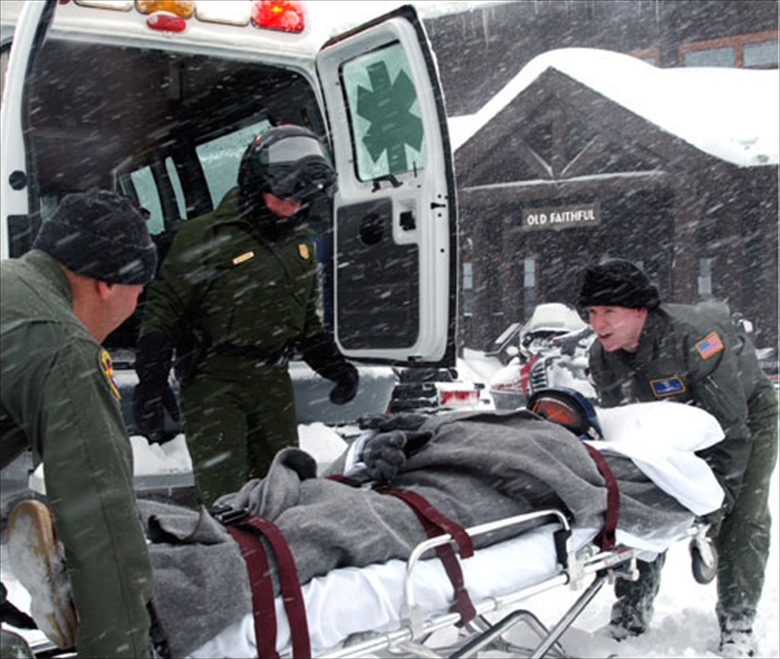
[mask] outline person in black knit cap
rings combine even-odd
[[[720,650],[723,656],[748,657],[755,653],[752,629],[761,594],[769,551],[770,521],[768,502],[770,479],[778,457],[778,399],[771,382],[761,369],[751,341],[732,321],[727,305],[709,300],[695,306],[661,303],[657,289],[640,269],[626,260],[611,260],[585,269],[578,305],[584,310],[597,338],[590,349],[590,372],[604,408],[635,402],[667,400],[697,405],[716,416],[727,438],[702,454],[720,481],[726,495],[723,509],[708,518],[719,555],[717,615],[721,631]],[[640,578],[637,582],[618,581],[610,626],[613,636],[618,639],[643,633],[650,622],[664,558],[662,554],[654,563],[640,563]]]
[[[34,526],[35,520],[54,521],[57,537],[64,547],[72,593],[63,594],[62,616],[32,614],[38,624],[62,649],[75,646],[80,657],[148,657],[152,570],[135,500],[132,450],[119,406],[119,392],[113,380],[110,354],[99,344],[133,312],[143,287],[153,279],[158,258],[144,220],[130,201],[108,190],[66,195],[52,217],[43,224],[31,251],[17,259],[2,260],[0,279],[0,467],[4,467],[29,447],[37,460],[43,462],[47,499],[52,512],[40,501],[23,501],[10,514],[7,530]],[[51,533],[33,538],[30,547],[20,553],[38,560],[13,566],[15,552],[8,548],[15,574],[24,585],[58,577],[43,566],[42,557],[53,554],[55,546]],[[8,633],[4,629],[0,643],[3,657]]]

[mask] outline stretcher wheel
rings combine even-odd
[[[706,561],[703,556],[697,540],[693,540],[690,544],[690,550],[692,562],[692,572],[694,577],[697,582],[703,585],[711,583],[717,574],[718,566],[718,554],[713,544],[708,541],[708,550],[711,556],[710,560]]]
[[[2,652],[2,656],[15,657],[22,659],[35,659],[33,652],[25,639],[20,635],[5,629],[0,629],[0,652]]]

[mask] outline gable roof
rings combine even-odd
[[[631,56],[595,49],[572,48],[551,51],[533,59],[497,94],[475,114],[448,119],[454,151],[467,143],[548,69],[555,69],[705,153],[740,167],[775,165],[780,161],[780,77],[777,70],[751,70],[724,68],[682,68],[660,69]]]

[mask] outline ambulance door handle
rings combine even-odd
[[[416,229],[416,222],[413,211],[409,210],[400,213],[400,224],[401,228],[405,231],[410,231]]]
[[[12,189],[16,191],[23,190],[27,185],[27,178],[26,173],[20,170],[14,170],[9,176],[9,184]]]

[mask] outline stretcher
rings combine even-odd
[[[506,527],[540,519],[546,523],[509,540],[477,551],[473,557],[462,563],[466,585],[478,615],[457,633],[457,641],[447,645],[431,646],[437,632],[453,629],[459,622],[459,615],[448,611],[454,591],[438,559],[424,558],[436,546],[453,541],[446,534],[419,544],[407,562],[395,561],[363,568],[340,568],[303,586],[313,655],[332,659],[361,658],[378,653],[423,657],[472,657],[485,650],[502,651],[513,657],[570,657],[560,639],[586,609],[604,585],[618,578],[635,579],[638,575],[636,560],[651,558],[655,550],[690,538],[711,566],[713,559],[704,523],[693,523],[687,528],[666,529],[648,544],[637,538],[622,538],[640,547],[620,543],[613,550],[601,551],[592,543],[598,529],[573,529],[561,511],[545,510],[467,529],[472,538]],[[256,657],[253,621],[248,616],[193,653],[192,657]],[[559,588],[581,592],[567,611],[549,628],[524,604],[532,596]],[[290,631],[281,597],[277,598],[277,648],[282,656],[290,656]],[[523,625],[537,641],[532,647],[520,646],[504,639],[508,631]],[[36,656],[51,656],[57,649],[46,640],[30,644]]]
[[[643,529],[640,536],[617,528],[614,545],[606,551],[597,547],[603,529],[572,527],[566,514],[558,510],[541,510],[466,529],[473,539],[518,527],[516,536],[478,550],[470,558],[460,561],[465,585],[477,616],[459,630],[455,644],[433,648],[442,635],[434,633],[459,626],[461,616],[450,611],[455,590],[440,560],[432,556],[433,548],[449,542],[458,551],[452,536],[441,535],[418,544],[407,561],[395,560],[363,567],[342,567],[310,580],[301,588],[312,656],[325,657],[361,657],[377,653],[386,655],[467,657],[489,648],[502,650],[513,656],[568,656],[560,639],[606,583],[616,578],[636,579],[638,560],[649,560],[679,541],[692,540],[704,574],[714,575],[714,556],[706,536],[707,527],[695,520],[720,506],[723,494],[707,465],[694,452],[721,439],[722,431],[712,417],[692,407],[662,403],[658,409],[651,403],[640,406],[642,415],[622,413],[600,418],[611,441],[597,442],[601,451],[612,451],[629,456],[659,488],[672,495],[690,511],[665,528]],[[256,657],[254,616],[249,614],[228,626],[192,653],[192,657]],[[555,589],[570,589],[581,593],[569,610],[549,629],[531,611],[521,608],[531,596]],[[275,649],[289,656],[294,645],[282,596],[275,599],[277,627]],[[504,640],[504,633],[517,626],[525,626],[537,640],[532,647],[519,648]],[[705,417],[699,427],[688,419],[694,412]],[[623,442],[617,439],[628,435],[635,441]],[[668,427],[659,427],[657,420],[665,419]],[[526,531],[530,523],[542,524]]]
[[[472,557],[461,561],[465,585],[478,616],[458,632],[456,644],[435,648],[430,645],[443,635],[432,634],[459,625],[460,615],[449,611],[455,592],[441,562],[433,556],[432,548],[449,542],[458,551],[452,536],[444,534],[417,545],[407,562],[396,560],[363,568],[345,567],[315,578],[302,587],[312,655],[323,657],[362,657],[376,653],[416,656],[467,657],[486,649],[500,649],[515,657],[567,656],[560,639],[606,583],[618,578],[633,580],[638,577],[637,560],[649,560],[679,541],[691,541],[698,561],[697,581],[714,576],[716,556],[706,535],[707,527],[696,516],[718,508],[723,497],[719,487],[708,488],[709,468],[700,460],[688,460],[694,452],[723,434],[711,417],[701,425],[689,424],[681,439],[661,452],[648,451],[644,441],[613,445],[611,449],[631,456],[657,484],[693,511],[687,521],[665,528],[655,528],[636,536],[617,528],[615,547],[603,552],[594,542],[601,529],[572,527],[565,513],[557,510],[543,510],[466,529],[473,539],[511,526],[526,527],[532,521],[544,523],[513,538],[476,551]],[[192,654],[196,657],[256,657],[252,618],[248,615]],[[646,404],[642,421],[614,418],[621,426],[608,429],[612,436],[655,437],[657,445],[679,435],[680,422],[689,418],[691,408],[676,409],[677,416],[666,417],[669,425],[678,427],[673,434],[658,426],[656,411],[669,409]],[[532,612],[521,607],[531,596],[558,588],[582,592],[556,623],[548,629]],[[282,600],[277,598],[277,652],[290,654],[291,636]],[[517,625],[526,627],[539,642],[533,647],[519,648],[504,640],[505,633]],[[681,466],[686,461],[688,471],[691,478],[682,478]],[[703,466],[707,474],[692,473]]]
[[[423,559],[436,546],[453,541],[446,534],[418,544],[407,562],[395,561],[363,568],[340,568],[303,586],[313,655],[323,657],[364,657],[373,653],[387,651],[417,656],[468,657],[483,649],[499,649],[523,657],[566,656],[559,639],[585,609],[605,583],[616,578],[636,579],[636,561],[653,557],[656,551],[682,540],[692,539],[705,557],[712,562],[705,525],[697,523],[654,533],[650,543],[636,537],[626,538],[610,551],[600,551],[592,542],[598,529],[572,529],[565,515],[555,510],[545,510],[467,529],[472,537],[535,520],[549,522],[510,540],[476,551],[474,557],[462,562],[466,586],[478,615],[459,635],[458,644],[434,649],[425,644],[433,633],[459,624],[459,615],[448,611],[454,591],[438,559]],[[254,630],[250,615],[195,652],[193,657],[255,657]],[[531,596],[560,587],[583,593],[550,630],[530,611],[517,607]],[[538,637],[538,647],[518,648],[501,637],[515,625],[524,625]],[[277,650],[289,653],[290,633],[282,602],[277,601]],[[489,622],[485,615],[506,612],[498,622]]]

